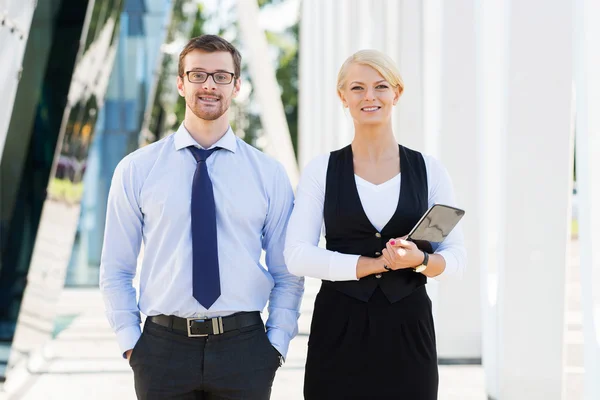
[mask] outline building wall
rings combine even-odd
[[[83,176],[98,111],[102,104],[117,44],[116,33],[122,4],[120,0],[97,0],[91,3],[50,0],[36,3],[22,63],[23,71],[14,98],[14,104],[10,117],[0,167],[2,179],[2,239],[0,279],[0,334],[5,346],[4,357],[9,363],[0,375],[8,375],[19,364],[26,364],[29,358],[53,332],[55,303],[62,288],[79,215]]]

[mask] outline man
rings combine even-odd
[[[123,159],[116,168],[109,195],[104,244],[100,273],[100,285],[111,325],[116,332],[119,345],[134,371],[135,389],[139,399],[269,399],[275,373],[286,354],[290,340],[297,334],[297,321],[304,281],[289,273],[284,263],[283,250],[286,226],[293,205],[293,192],[282,165],[235,137],[228,121],[229,106],[240,90],[241,55],[231,44],[218,36],[204,35],[191,40],[180,54],[177,87],[186,102],[185,119],[176,133],[134,152]],[[144,243],[144,256],[141,270],[138,303],[132,281],[136,273],[136,263],[142,239]],[[265,329],[260,314],[269,300],[269,314]],[[143,330],[140,334],[140,311],[148,316]],[[266,251],[266,268],[260,264],[261,248]]]

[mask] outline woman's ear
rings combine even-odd
[[[400,86],[396,86],[394,89],[394,94],[393,105],[395,106],[399,100],[401,93]]]
[[[348,108],[348,104],[342,92],[338,89],[337,92],[338,96],[340,99],[344,108]]]

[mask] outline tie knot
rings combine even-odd
[[[219,147],[217,147],[210,149],[206,150],[198,148],[194,146],[190,146],[188,147],[195,159],[197,163],[200,162],[205,162],[211,154],[215,151],[219,149]]]

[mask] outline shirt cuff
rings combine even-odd
[[[126,358],[125,353],[127,351],[133,349],[135,345],[139,339],[141,335],[141,329],[139,325],[130,326],[120,330],[117,334],[117,341],[121,350],[123,358]]]
[[[329,276],[331,281],[347,281],[358,280],[356,273],[357,264],[360,256],[356,255],[346,254],[334,252],[332,257],[330,258],[329,267]]]
[[[269,340],[271,344],[282,356],[284,360],[286,359],[290,341],[286,332],[280,329],[272,328],[267,331],[267,335]]]
[[[434,254],[441,255],[444,259],[446,264],[443,272],[439,275],[434,277],[435,280],[440,281],[445,281],[449,279],[461,279],[461,272],[458,267],[458,262],[455,256],[452,252],[448,251],[443,251]]]

